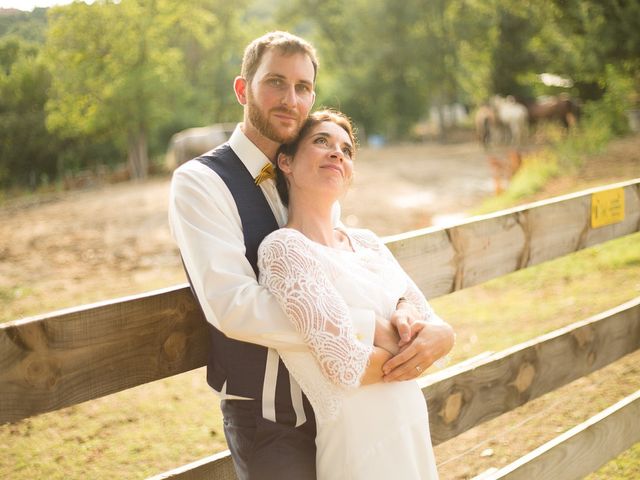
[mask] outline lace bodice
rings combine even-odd
[[[341,399],[351,388],[358,387],[373,347],[358,340],[349,315],[349,307],[369,309],[388,319],[395,309],[399,297],[403,296],[413,303],[428,321],[438,321],[422,294],[398,264],[392,254],[372,232],[365,230],[347,230],[354,252],[333,249],[312,241],[296,230],[284,228],[274,232],[265,238],[258,251],[259,281],[273,293],[309,348],[309,352],[279,352],[287,367],[311,401],[318,420],[331,418],[340,407]]]

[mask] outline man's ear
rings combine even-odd
[[[283,173],[287,174],[291,173],[291,157],[283,153],[279,153],[278,155],[277,162],[278,166]]]
[[[247,82],[245,78],[238,75],[234,80],[234,91],[236,95],[238,102],[242,105],[247,105]]]

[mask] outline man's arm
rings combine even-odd
[[[272,295],[257,283],[254,272],[245,255],[244,239],[237,209],[230,193],[220,178],[207,167],[196,162],[189,162],[175,171],[172,179],[169,200],[169,222],[173,236],[180,250],[186,268],[207,321],[231,338],[274,348],[302,348],[303,342]]]

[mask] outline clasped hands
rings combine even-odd
[[[390,320],[377,317],[374,341],[375,347],[386,350],[390,357],[382,366],[383,381],[387,382],[394,381],[410,380],[419,376],[436,361],[446,355],[452,348],[454,344],[454,336],[453,329],[446,323],[429,323],[421,320],[415,306],[402,300]]]

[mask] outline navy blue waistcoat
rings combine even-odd
[[[253,177],[227,143],[212,151],[195,159],[215,171],[224,182],[232,195],[237,206],[241,221],[247,259],[258,277],[257,254],[258,246],[267,235],[278,228],[278,224],[260,187],[256,185]],[[226,381],[226,393],[254,399],[261,401],[267,355],[266,347],[229,338],[209,323],[211,334],[211,341],[207,372],[207,381],[214,390],[220,391]],[[279,360],[275,400],[276,416],[277,422],[294,426],[296,418],[291,399],[289,373],[281,360]],[[307,399],[303,394],[304,409],[308,421],[314,422],[313,412]]]

